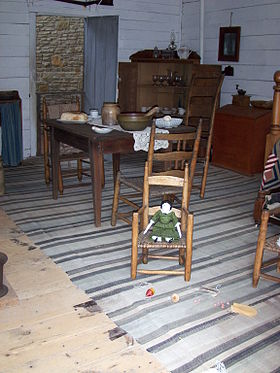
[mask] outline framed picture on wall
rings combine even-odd
[[[235,27],[221,27],[220,29],[219,42],[219,51],[218,60],[221,61],[234,61],[238,63],[239,59],[240,33],[241,29],[240,25]]]

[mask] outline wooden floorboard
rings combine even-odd
[[[64,272],[48,258],[18,228],[7,215],[0,209],[0,251],[5,253],[8,257],[8,261],[4,267],[5,280],[10,290],[8,294],[0,299],[0,361],[0,373],[31,372],[79,372],[83,373],[130,372],[167,372],[157,360],[107,317],[97,305],[82,291],[75,287]]]

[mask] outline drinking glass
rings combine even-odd
[[[156,86],[159,79],[159,76],[157,75],[153,75],[152,79],[153,79],[154,84],[152,84]]]
[[[165,79],[165,76],[163,75],[159,75],[159,78],[160,86],[162,86]]]

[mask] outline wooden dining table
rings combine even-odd
[[[134,141],[132,132],[114,130],[106,134],[99,134],[93,131],[90,124],[64,123],[58,120],[48,120],[46,124],[50,127],[51,133],[51,147],[52,175],[52,194],[54,199],[58,199],[58,177],[59,155],[60,142],[67,144],[83,151],[89,156],[90,162],[91,179],[92,189],[93,205],[94,223],[96,227],[101,227],[101,221],[102,194],[103,170],[103,154],[112,154],[114,181],[120,168],[120,154],[134,153]],[[194,127],[184,126],[180,126],[181,128],[171,129],[178,131],[194,131]]]
[[[47,123],[51,130],[51,147],[52,175],[52,194],[54,199],[58,199],[58,177],[59,155],[60,142],[74,147],[88,154],[90,161],[90,165],[93,202],[94,222],[97,227],[101,226],[102,185],[103,165],[103,154],[112,154],[114,180],[120,166],[120,154],[133,152],[134,141],[132,133],[118,131],[114,130],[107,134],[99,134],[93,131],[90,124],[64,123],[57,120],[48,120]]]

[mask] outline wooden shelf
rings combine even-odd
[[[221,65],[202,65],[189,63],[189,60],[174,60],[164,60],[164,63],[152,63],[155,61],[143,62],[119,62],[119,104],[122,112],[128,112],[141,111],[141,107],[148,107],[156,105],[161,107],[176,108],[180,106],[184,107],[186,100],[191,79],[193,74],[203,74],[203,76],[208,74],[212,75],[221,73]],[[169,75],[170,72],[181,77],[185,84],[182,86],[170,85],[154,85],[152,79],[153,75]]]

